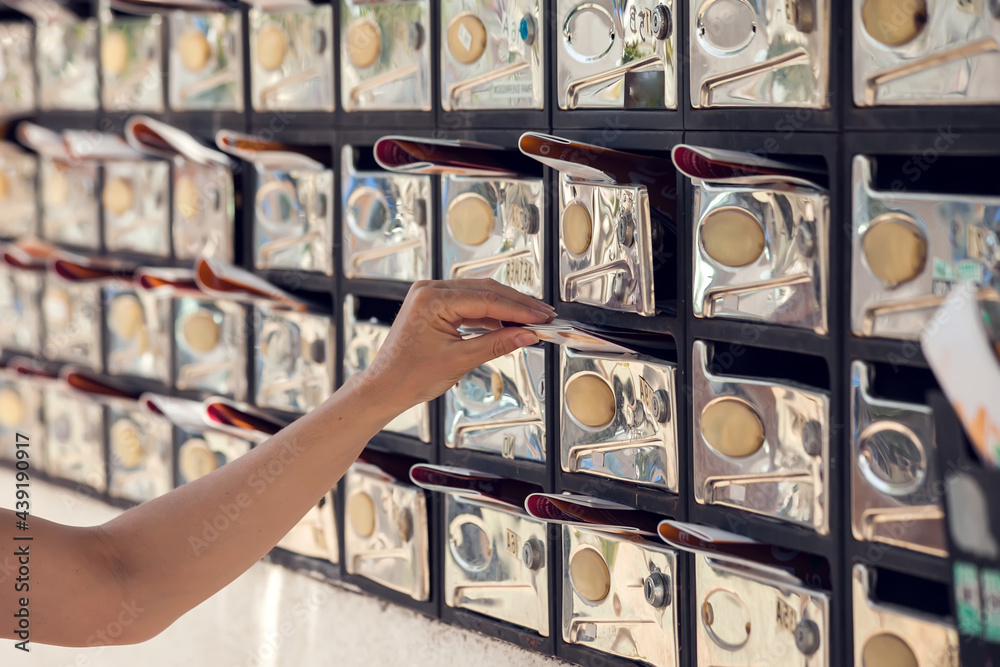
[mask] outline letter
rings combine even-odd
[[[29,551],[30,545],[25,545],[27,546],[19,546],[16,552],[14,553],[19,554],[28,555]]]
[[[16,635],[20,638],[26,640],[30,639],[30,632],[26,630],[22,630],[18,631],[17,630],[13,632]]]
[[[928,166],[936,162],[939,156],[938,151],[932,147],[925,150],[922,155]]]
[[[247,494],[242,492],[236,496],[236,502],[240,508],[244,509],[248,508],[252,503],[251,497]]]
[[[777,140],[770,136],[764,143],[765,150],[767,154],[771,154],[779,152],[781,147]]]
[[[286,620],[280,625],[279,630],[279,636],[286,636],[292,634],[295,628],[294,624],[290,621]]]
[[[262,480],[258,479],[257,473],[253,473],[248,480],[248,485],[256,490],[257,495],[262,494],[266,489],[267,484]]]
[[[279,455],[279,459],[283,465],[291,465],[295,461],[296,457],[295,453],[290,451],[290,448],[286,447],[280,451]],[[286,458],[286,454],[288,454],[288,458]]]
[[[921,177],[922,170],[915,162],[914,160],[909,160],[902,166],[902,173],[906,176],[910,176],[910,182],[915,182]]]
[[[20,642],[15,644],[15,647],[20,650],[27,652],[31,652],[30,651],[27,645],[30,643],[26,640],[27,641]]]
[[[30,620],[27,618],[20,618],[18,621],[18,627],[27,630],[30,625]]]
[[[220,508],[229,520],[235,521],[241,514],[239,506],[235,503],[223,503],[225,504],[220,504]]]
[[[111,638],[117,638],[121,636],[123,632],[123,628],[121,624],[116,621],[112,621],[107,627],[107,631]]]
[[[215,516],[213,520],[213,525],[220,533],[228,529],[230,522],[226,516],[220,514]]]
[[[947,142],[949,146],[954,144],[962,135],[959,133],[953,131],[952,126],[949,125],[947,128],[939,128],[939,133],[943,139]]]
[[[267,470],[272,478],[276,478],[282,474],[284,470],[284,465],[278,460],[272,460],[268,463]]]
[[[15,585],[15,592],[26,592],[30,590],[29,583],[19,583]]]
[[[197,556],[202,549],[208,548],[209,542],[200,539],[193,535],[189,537],[189,546],[191,546],[193,554]]]
[[[28,556],[19,556],[18,559],[19,563],[23,565],[27,565],[30,561],[30,557]]]
[[[28,607],[29,605],[29,599],[27,598],[22,597],[21,599],[20,597],[18,602],[21,607]]]
[[[204,528],[202,536],[206,541],[211,542],[215,541],[218,538],[219,534],[216,529],[214,529],[208,520],[204,520],[203,523]]]
[[[28,577],[30,572],[29,566],[23,564],[18,567],[18,572],[21,577]],[[17,581],[21,581],[20,577]]]
[[[21,607],[13,616],[16,618],[27,618],[30,614],[29,610],[25,607]]]
[[[776,131],[782,132],[786,133],[783,135],[785,139],[791,138],[795,134],[795,129],[792,125],[788,117],[786,117],[778,121],[775,127]]]

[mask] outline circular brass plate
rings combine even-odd
[[[42,306],[47,325],[56,328],[63,328],[69,324],[72,314],[72,302],[68,293],[65,289],[52,285],[48,285],[44,291]]]
[[[177,206],[183,218],[187,220],[193,220],[197,218],[201,208],[199,191],[196,183],[191,179],[187,177],[182,177],[178,179],[175,196]]]
[[[179,451],[178,461],[181,472],[186,480],[191,481],[206,476],[218,468],[218,460],[203,438],[191,438],[182,444]]]
[[[763,229],[757,219],[744,209],[733,207],[724,207],[712,211],[706,215],[700,230],[702,246],[709,257],[722,265],[732,267],[741,267],[751,264],[762,255],[765,245],[765,237]]]
[[[177,48],[182,63],[185,69],[192,72],[198,72],[205,68],[211,58],[212,53],[211,46],[203,33],[193,30],[183,35],[178,41]]]
[[[490,237],[494,227],[495,219],[493,208],[485,198],[475,193],[466,193],[459,196],[449,205],[447,215],[449,228],[454,238],[461,243],[471,246],[477,246],[486,242]]]
[[[365,491],[360,491],[353,495],[348,501],[348,512],[349,520],[353,530],[360,536],[364,538],[368,538],[375,532],[376,522],[376,513],[374,503],[369,495]]]
[[[123,179],[119,178],[113,178],[105,183],[102,195],[102,202],[106,210],[110,211],[116,215],[120,215],[132,209],[134,202],[134,192],[131,184]]]
[[[354,22],[348,27],[346,35],[346,42],[348,53],[348,58],[355,67],[362,69],[368,68],[376,62],[381,54],[382,46],[381,34],[377,25],[369,20],[360,20]]]
[[[144,315],[142,306],[138,298],[132,294],[120,294],[113,299],[110,306],[109,321],[109,328],[117,335],[126,339],[132,339],[143,325],[144,321]]]
[[[593,232],[593,225],[589,210],[581,203],[570,203],[564,210],[562,216],[562,235],[564,244],[570,252],[578,255],[587,251],[591,243]]]
[[[281,67],[286,57],[288,49],[288,40],[284,32],[275,26],[266,26],[259,31],[257,39],[257,61],[260,66],[269,71],[274,71]]]
[[[220,328],[212,313],[203,308],[185,317],[182,323],[182,331],[185,341],[190,348],[198,352],[205,353],[210,351],[218,345],[221,335]]]
[[[25,408],[24,403],[20,395],[14,390],[8,387],[0,389],[0,424],[8,428],[13,428],[18,426],[23,423],[25,415]]]
[[[919,667],[918,661],[913,651],[905,641],[894,634],[886,633],[879,633],[872,636],[865,642],[862,654],[862,667]]]
[[[758,413],[751,405],[740,399],[724,397],[713,400],[701,411],[701,433],[708,444],[724,455],[737,458],[749,456],[758,451],[764,442],[764,430],[762,421]]]
[[[144,453],[144,449],[135,425],[130,419],[123,418],[116,421],[112,426],[109,433],[111,448],[116,460],[123,466],[127,468],[136,468],[141,464]]]
[[[487,31],[481,20],[474,14],[467,12],[454,17],[448,25],[446,40],[448,51],[454,59],[463,64],[471,64],[481,58],[486,49]]]
[[[128,40],[122,32],[117,30],[109,32],[103,39],[101,46],[101,65],[103,70],[115,76],[120,76],[126,69],[129,59],[129,47]]]
[[[45,182],[43,195],[46,205],[53,208],[57,208],[63,206],[69,201],[70,195],[70,183],[61,169],[57,168],[50,172]]]
[[[890,286],[895,286],[914,279],[923,271],[927,255],[927,241],[922,232],[910,218],[901,214],[888,213],[877,217],[871,224],[862,238],[862,249],[868,265],[873,274]]]
[[[901,46],[910,42],[920,34],[928,20],[928,10],[925,0],[866,0],[861,10],[861,20],[866,32],[875,40],[889,47]]]
[[[607,564],[599,552],[591,548],[583,548],[575,553],[570,559],[569,570],[571,581],[576,591],[584,598],[593,602],[598,602],[604,599],[610,591],[611,583],[610,573]]]
[[[616,402],[613,390],[603,379],[596,375],[587,373],[581,373],[569,378],[565,390],[565,401],[567,409],[574,418],[585,426],[597,428],[605,426],[611,422],[616,413]]]

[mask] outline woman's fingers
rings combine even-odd
[[[538,343],[539,339],[534,333],[528,330],[516,327],[506,327],[463,342],[460,346],[465,350],[471,369],[497,358],[510,353],[520,348]]]
[[[475,291],[487,290],[494,291],[511,300],[533,308],[541,307],[554,313],[554,308],[544,302],[524,294],[516,289],[503,285],[492,279],[460,279],[442,282],[442,286]]]
[[[526,305],[520,301],[509,299],[497,290],[452,289],[442,286],[443,293],[434,302],[436,307],[441,309],[440,316],[453,326],[457,327],[468,321],[488,319],[526,324],[541,324],[549,322],[553,317],[553,313],[540,307]]]

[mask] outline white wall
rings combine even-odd
[[[233,583],[188,614],[154,640],[138,646],[86,649],[49,647],[32,644],[30,656],[14,649],[13,642],[0,641],[0,664],[46,667],[153,667],[210,665],[214,667],[360,667],[504,665],[531,667],[558,667],[565,663],[532,654],[510,645],[435,621],[371,597],[332,586],[262,561]],[[50,520],[76,525],[94,525],[107,520],[120,511],[80,495],[36,481],[31,484],[32,513]],[[9,506],[15,488],[13,474],[3,468],[0,472],[0,505]]]

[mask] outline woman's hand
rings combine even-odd
[[[516,327],[500,327],[499,321],[539,324],[551,321],[556,314],[550,306],[489,279],[482,280],[422,281],[413,284],[389,334],[365,375],[364,383],[374,386],[383,400],[397,414],[415,405],[438,397],[470,371],[482,364],[520,348],[537,343],[539,338],[530,331]],[[458,331],[459,326],[492,329],[488,334],[464,340]]]

